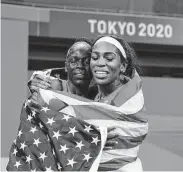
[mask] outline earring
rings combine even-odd
[[[124,81],[124,77],[125,78],[123,74],[124,73],[122,68],[121,70],[120,68],[120,72],[119,75],[120,81]]]
[[[124,72],[121,72],[124,70],[121,70],[120,73],[120,78],[121,82],[126,83],[131,80],[128,76],[124,75]]]
[[[124,81],[125,77],[121,71],[120,74],[120,81]]]
[[[125,72],[125,68],[124,67],[120,69],[120,72],[123,73]]]

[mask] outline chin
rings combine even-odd
[[[84,80],[76,80],[75,79],[74,84],[78,86],[81,85],[82,86],[86,84],[87,83],[89,83]]]
[[[110,82],[108,80],[96,79],[95,78],[95,82],[99,85],[108,85]]]

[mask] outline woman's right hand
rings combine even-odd
[[[62,82],[57,78],[51,76],[47,76],[39,74],[36,74],[33,79],[32,79],[28,82],[28,86],[32,94],[31,97],[32,97],[31,99],[35,102],[33,103],[38,102],[40,101],[38,100],[40,96],[38,96],[39,94],[39,88],[44,89],[50,89],[54,90],[63,91],[63,89]]]
[[[33,79],[32,79],[28,82],[28,86],[31,92],[32,93],[36,92],[38,93],[39,88],[46,89],[51,89],[51,84],[49,79],[43,75],[39,74],[36,74]]]
[[[109,150],[114,148],[116,144],[117,144],[119,143],[115,140],[118,138],[118,134],[117,134],[114,132],[116,128],[114,127],[110,127],[107,129],[108,131],[106,143],[104,149],[105,150]]]

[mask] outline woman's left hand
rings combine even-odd
[[[109,127],[108,130],[107,139],[106,143],[104,147],[104,150],[109,150],[113,148],[118,142],[117,143],[116,139],[118,136],[119,135],[114,133],[114,131],[112,134],[112,130],[113,132],[115,129],[115,127]]]

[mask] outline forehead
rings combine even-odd
[[[73,57],[84,58],[89,58],[90,57],[90,53],[87,51],[81,50],[77,50],[75,51],[74,51],[71,53],[70,54],[68,57],[69,58]]]
[[[68,53],[68,57],[75,56],[80,57],[78,58],[82,58],[90,56],[91,50],[91,46],[89,44],[82,42],[77,42],[79,43],[75,43],[70,49]]]
[[[92,50],[92,52],[99,52],[103,53],[107,52],[116,53],[117,51],[117,49],[114,45],[107,42],[100,42],[96,44],[95,44]]]

